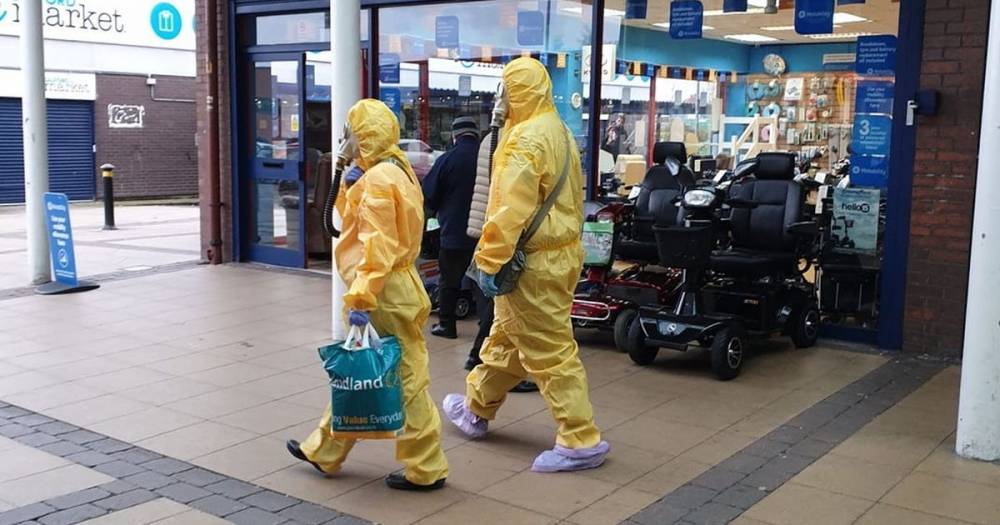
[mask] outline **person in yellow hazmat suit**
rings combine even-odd
[[[423,196],[420,184],[404,154],[397,146],[400,132],[397,118],[381,101],[366,99],[358,102],[349,111],[347,120],[357,144],[356,166],[345,178],[346,191],[342,190],[336,203],[343,221],[342,233],[335,251],[338,271],[348,287],[344,300],[352,326],[365,326],[370,321],[379,334],[394,335],[403,349],[399,371],[402,380],[405,426],[396,439],[396,458],[405,466],[404,474],[390,474],[385,481],[392,488],[404,490],[434,490],[442,487],[449,470],[441,445],[441,420],[429,392],[428,353],[422,331],[432,307],[415,267],[424,228]],[[290,453],[326,474],[338,472],[356,441],[334,438],[331,433],[331,414],[329,405],[316,430],[302,443],[291,440],[286,444]]]
[[[482,438],[510,389],[528,376],[535,380],[558,425],[555,447],[536,457],[532,469],[541,472],[573,471],[599,467],[611,449],[594,423],[585,369],[579,357],[570,318],[573,296],[582,268],[583,179],[575,140],[559,117],[553,103],[551,81],[543,64],[531,58],[519,58],[507,64],[501,77],[509,111],[502,137],[495,153],[485,225],[474,258],[484,293],[496,295],[495,274],[512,258],[519,239],[569,163],[569,177],[537,232],[525,245],[526,265],[513,292],[495,298],[495,323],[481,351],[482,363],[468,374],[466,396],[451,394],[444,399],[443,408],[449,419],[470,438]]]

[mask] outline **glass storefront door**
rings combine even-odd
[[[249,62],[252,93],[248,100],[252,117],[252,158],[245,182],[250,196],[250,226],[246,232],[250,258],[257,261],[286,266],[305,267],[305,225],[306,184],[303,178],[304,169],[303,139],[304,57],[300,54],[263,54],[252,56]]]

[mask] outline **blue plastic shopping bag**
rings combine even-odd
[[[332,414],[331,431],[336,438],[368,439],[393,439],[404,425],[403,398],[402,386],[398,369],[401,356],[401,349],[396,337],[381,338],[370,325],[364,328],[352,327],[346,340],[320,348],[319,353],[330,379],[332,402]]]

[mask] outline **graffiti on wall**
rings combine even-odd
[[[108,104],[108,114],[109,128],[144,128],[145,107],[141,105]]]

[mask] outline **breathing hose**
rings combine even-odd
[[[323,207],[322,222],[325,233],[333,238],[339,238],[341,232],[335,227],[333,220],[333,216],[335,204],[338,197],[343,171],[350,160],[342,156],[338,156],[338,158],[334,172],[332,185],[328,193]]]

